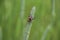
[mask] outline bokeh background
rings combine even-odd
[[[53,4],[52,6],[53,2],[52,0],[25,0],[24,6],[25,4],[24,9],[23,13],[24,12],[23,16],[25,17],[21,18],[21,10],[22,12],[21,7],[23,5],[22,2],[22,0],[0,0],[0,40],[20,40],[24,39],[23,36],[23,32],[22,32],[24,28],[26,25],[28,16],[30,13],[31,8],[34,6],[36,7],[35,18],[32,24],[31,32],[30,33],[29,40],[42,40],[42,37],[45,36],[45,39],[43,40],[60,40],[60,0],[55,0],[55,7],[54,5],[55,9],[52,8]],[[45,31],[48,26],[52,27],[48,30],[47,35],[43,35]],[[54,12],[55,16],[52,15],[52,11],[55,10]]]

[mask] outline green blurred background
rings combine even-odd
[[[1,30],[0,30],[1,32],[0,32],[0,40],[1,40],[2,37],[2,40],[22,40],[24,38],[22,37],[23,32],[22,31],[23,31],[23,29],[26,26],[26,23],[27,23],[27,18],[28,18],[28,16],[30,14],[30,11],[33,6],[36,6],[36,13],[35,13],[35,18],[32,24],[32,28],[31,28],[30,36],[29,36],[29,40],[41,40],[42,36],[45,30],[45,31],[49,24],[52,24],[52,25],[50,25],[51,26],[51,29],[48,32],[44,40],[60,40],[60,11],[59,10],[60,10],[60,0],[55,0],[55,14],[57,15],[55,17],[53,17],[52,12],[53,9],[52,9],[52,0],[25,0],[24,18],[22,20],[20,15],[21,14],[21,6],[22,5],[21,2],[22,0],[0,0],[0,28]],[[23,21],[21,22],[21,20]],[[23,23],[22,23],[23,22]]]

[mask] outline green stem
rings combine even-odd
[[[30,33],[32,25],[32,22],[28,22],[24,30],[24,40],[28,40],[29,38]],[[37,7],[33,6],[30,14],[34,19],[34,16],[36,8]]]

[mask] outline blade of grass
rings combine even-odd
[[[50,26],[49,24],[43,33],[41,40],[45,40],[45,39],[47,35],[50,30],[51,26],[51,23]]]
[[[28,22],[24,30],[24,40],[28,40],[29,39],[30,31],[32,26],[32,22]],[[34,19],[34,16],[36,8],[37,7],[33,6],[30,14]]]
[[[25,7],[25,0],[21,0],[21,4],[20,2],[21,8],[20,13],[21,25],[21,31],[20,34],[21,32],[20,36],[20,40],[23,40],[23,23],[24,19]]]
[[[21,0],[21,10],[20,15],[22,21],[24,17],[24,16],[25,4],[25,0]]]
[[[2,40],[2,28],[0,26],[0,40]]]
[[[46,37],[51,28],[51,26],[52,28],[55,21],[55,15],[56,17],[55,10],[55,0],[52,0],[52,20],[50,24],[49,24],[43,33],[41,40],[45,40]]]

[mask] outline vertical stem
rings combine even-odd
[[[25,0],[21,0],[21,8],[20,12],[21,24],[21,29],[20,40],[23,40],[23,27],[24,15],[25,11],[24,13],[25,9]]]
[[[20,14],[22,21],[24,16],[25,4],[25,0],[21,0],[21,10]]]
[[[28,40],[29,38],[30,33],[32,25],[32,22],[28,22],[25,29],[24,30],[24,40]],[[33,6],[30,14],[34,19],[34,16],[36,8],[37,7]]]
[[[55,0],[52,0],[52,16],[55,16]]]
[[[25,31],[24,36],[24,40],[28,40],[30,34],[31,26],[32,28],[32,23],[27,23],[26,27],[24,33]]]
[[[46,36],[47,36],[48,32],[51,28],[53,26],[55,19],[55,15],[56,17],[55,12],[55,0],[52,0],[52,20],[50,24],[48,25],[43,34],[41,40],[45,40]]]
[[[0,40],[2,40],[2,28],[0,26]]]

